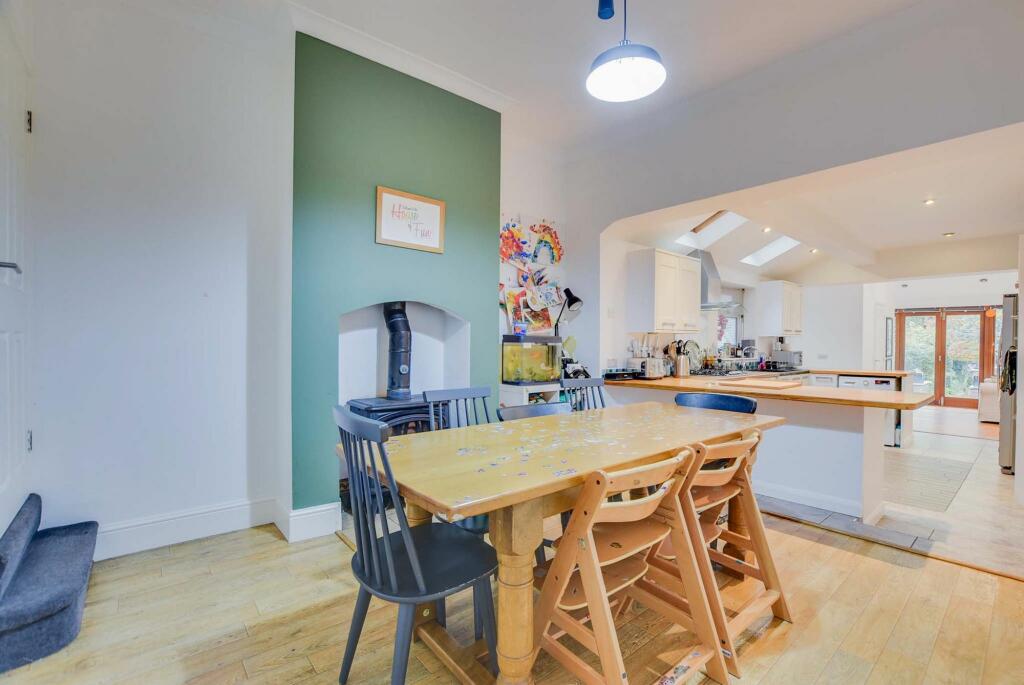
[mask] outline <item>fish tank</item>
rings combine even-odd
[[[562,338],[554,336],[525,336],[505,335],[502,339],[502,384],[525,385],[559,382],[561,374]]]

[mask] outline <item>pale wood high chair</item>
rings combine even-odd
[[[791,623],[791,617],[768,543],[762,516],[751,485],[751,472],[762,435],[754,431],[743,439],[709,446],[698,444],[694,449],[697,457],[691,463],[679,494],[684,524],[696,554],[696,561],[710,604],[712,616],[729,672],[738,677],[740,673],[734,641],[757,617],[770,607],[776,617]],[[730,617],[726,614],[711,561],[716,562],[743,578],[753,578],[764,584],[764,589],[749,600]],[[669,544],[652,551],[648,559],[650,570],[645,579],[663,589],[682,590],[677,570],[679,566],[672,561],[677,555]],[[726,504],[730,507],[730,517],[743,519],[747,533],[728,529],[717,522]],[[718,539],[740,554],[738,558],[716,548]],[[716,461],[722,468],[701,468]],[[675,606],[681,606],[678,597],[672,597]]]
[[[688,449],[678,455],[656,463],[610,473],[597,471],[587,476],[564,534],[556,543],[555,558],[535,570],[535,582],[542,590],[535,610],[534,645],[546,651],[587,685],[606,685],[629,683],[614,624],[613,607],[622,605],[634,583],[648,572],[647,556],[670,535],[677,549],[687,551],[690,562],[681,577],[696,610],[687,624],[696,634],[701,644],[687,651],[686,656],[668,674],[681,674],[706,665],[708,673],[718,682],[727,683],[727,674],[704,589],[689,541],[682,528],[679,494],[689,462],[695,457]],[[600,673],[558,640],[567,635],[598,656],[602,668]],[[609,497],[629,491],[643,494],[633,499],[613,501]]]

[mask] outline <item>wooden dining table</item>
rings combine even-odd
[[[577,492],[585,477],[597,469],[613,470],[658,460],[697,443],[709,444],[734,439],[753,429],[764,430],[784,423],[781,417],[679,407],[669,403],[645,402],[601,409],[394,437],[386,443],[392,472],[405,502],[410,526],[428,523],[433,515],[452,522],[474,515],[490,514],[490,538],[498,556],[498,684],[532,684],[534,591],[533,586],[534,552],[542,542],[543,518],[571,509]],[[419,607],[415,633],[464,684],[495,682],[478,659],[486,648],[482,641],[462,648],[437,621],[433,604]]]

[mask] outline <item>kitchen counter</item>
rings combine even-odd
[[[885,378],[904,378],[910,375],[910,371],[900,370],[831,370],[813,369],[808,373],[817,374],[824,374],[844,376],[859,376]]]
[[[724,393],[766,399],[889,409],[914,410],[930,403],[934,395],[904,391],[891,391],[850,388],[803,386],[783,389],[748,388],[740,386],[724,385],[720,381],[750,378],[752,375],[706,377],[694,376],[681,378],[669,377],[656,380],[640,380],[607,381],[606,385],[639,388],[672,392],[707,392]],[[779,373],[757,373],[756,377],[771,378]],[[832,371],[814,373],[837,373]]]
[[[726,385],[722,382],[745,378],[770,379],[780,376],[794,376],[793,372],[761,372],[730,376],[690,376],[682,378],[667,377],[659,380],[606,381],[607,398],[612,405],[652,401],[673,402],[677,393],[723,393],[757,398],[759,412],[787,418],[786,423],[772,431],[761,445],[753,473],[754,491],[776,498],[861,518],[864,523],[873,524],[884,514],[884,452],[886,443],[892,444],[896,413],[904,417],[903,430],[907,430],[913,411],[931,402],[932,395],[915,392],[799,385],[789,388],[761,388]],[[812,372],[840,375],[879,375],[906,372],[844,371]]]

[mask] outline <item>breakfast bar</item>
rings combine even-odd
[[[611,381],[607,383],[609,400],[616,404],[651,401],[673,402],[677,393],[686,392],[731,394],[757,398],[759,412],[786,417],[786,424],[776,430],[762,448],[754,472],[755,488],[760,494],[861,518],[864,523],[873,524],[883,515],[884,461],[884,420],[886,410],[912,411],[932,402],[932,395],[907,391],[887,391],[832,387],[814,387],[772,378],[683,378]]]

